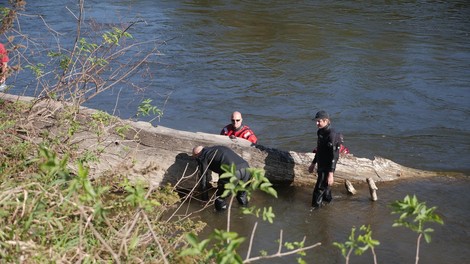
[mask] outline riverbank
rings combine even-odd
[[[190,232],[198,233],[206,225],[195,217],[189,218],[188,214],[177,213],[180,197],[170,185],[153,188],[145,183],[137,181],[130,182],[124,175],[114,170],[109,171],[96,178],[91,178],[88,165],[100,161],[99,155],[104,145],[89,145],[88,149],[81,148],[77,141],[86,141],[85,130],[93,131],[98,136],[100,144],[106,142],[102,125],[112,121],[111,116],[96,112],[88,117],[86,125],[79,125],[79,120],[86,117],[70,108],[54,108],[52,102],[38,102],[15,100],[9,101],[2,95],[0,101],[0,262],[11,263],[53,263],[108,262],[119,263],[123,262],[168,263],[187,263],[184,257],[179,257],[179,251],[187,246],[186,234]],[[84,136],[78,139],[75,135]],[[42,103],[48,103],[45,108]]]
[[[249,162],[252,167],[263,168],[272,183],[281,184],[311,185],[315,178],[306,171],[315,154],[280,150],[259,145],[254,145],[242,139],[233,139],[223,136],[205,133],[181,131],[159,126],[155,127],[146,122],[137,122],[130,120],[123,120],[98,110],[82,107],[77,111],[70,105],[51,100],[37,100],[31,97],[25,97],[0,93],[0,99],[11,102],[23,102],[32,105],[24,114],[24,119],[18,129],[24,131],[24,139],[33,142],[40,142],[43,135],[53,136],[75,148],[72,159],[86,159],[90,169],[90,177],[95,178],[113,174],[119,174],[131,181],[145,181],[151,186],[160,186],[169,183],[173,185],[178,184],[190,188],[194,185],[196,164],[190,156],[191,149],[198,145],[225,145],[232,148]],[[396,180],[417,177],[428,177],[444,174],[405,167],[386,159],[377,157],[372,160],[351,155],[342,155],[337,166],[336,181],[365,181],[368,177],[377,182]],[[69,169],[76,170],[72,164]]]
[[[78,111],[73,106],[54,101],[0,94],[1,177],[0,200],[2,204],[0,212],[5,216],[0,219],[0,230],[9,231],[1,235],[5,242],[0,252],[0,260],[34,259],[40,262],[51,260],[60,263],[62,259],[81,261],[86,255],[93,259],[106,259],[118,263],[123,260],[145,259],[162,263],[169,259],[173,263],[188,263],[176,255],[186,244],[185,233],[201,231],[205,224],[190,216],[192,212],[181,213],[178,206],[181,200],[175,192],[175,185],[190,189],[194,184],[195,163],[188,155],[194,145],[218,144],[229,145],[249,161],[253,167],[264,168],[271,181],[281,184],[301,185],[310,184],[314,178],[305,172],[313,154],[289,152],[260,146],[251,146],[248,142],[231,140],[227,137],[202,133],[179,131],[163,127],[153,127],[148,123],[120,119],[96,110],[81,107]],[[341,184],[344,180],[361,181],[370,176],[379,181],[390,181],[415,177],[431,177],[439,173],[414,170],[381,158],[371,160],[349,156],[341,156],[336,182]],[[202,211],[210,204],[196,203]]]

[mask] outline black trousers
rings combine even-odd
[[[241,168],[243,169],[239,169],[235,172],[235,176],[240,180],[246,182],[250,180],[251,179],[251,175],[249,171],[247,169],[249,168]],[[221,179],[219,178],[218,182],[218,186],[216,194],[217,196],[221,196],[225,190],[224,185],[229,182],[228,178]],[[245,192],[238,192],[236,196],[238,202],[243,205],[246,205],[248,202]]]
[[[332,198],[331,189],[329,185],[328,187],[328,176],[329,172],[327,171],[318,171],[318,176],[316,184],[313,193],[312,202],[312,206],[315,207],[319,207],[322,205],[322,201],[327,203],[331,202]]]

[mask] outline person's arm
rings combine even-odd
[[[328,177],[328,184],[329,186],[333,185],[334,181],[334,172],[329,172]]]
[[[204,161],[198,160],[198,164],[199,168],[198,172],[199,176],[199,190],[201,193],[201,199],[205,201],[206,201],[209,199],[208,195],[207,176],[210,172],[209,173],[207,165]]]
[[[253,131],[250,129],[250,135],[246,139],[255,144],[256,144],[258,139],[257,138]]]
[[[309,174],[310,173],[313,173],[314,172],[317,160],[316,154],[311,164],[308,169]]]
[[[332,132],[334,133],[330,133],[330,136],[329,141],[330,141],[329,145],[331,145],[330,151],[332,152],[331,155],[332,159],[331,166],[329,170],[328,177],[328,185],[331,186],[334,182],[334,174],[336,167],[337,162],[339,158],[339,149],[336,145],[336,139],[335,141],[336,136],[336,132]]]
[[[258,139],[257,138],[255,134],[251,129],[249,126],[244,125],[243,129],[238,133],[240,133],[239,136],[255,144],[256,144]]]
[[[335,146],[335,142],[332,138],[330,142],[331,148],[328,149],[332,152],[330,157],[332,157],[332,159],[331,166],[329,170],[330,172],[334,172],[335,171],[337,162],[339,158],[339,148],[337,148],[336,144]]]

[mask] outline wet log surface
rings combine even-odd
[[[159,185],[169,183],[174,184],[182,179],[189,185],[194,184],[194,175],[197,165],[195,161],[190,155],[193,147],[199,145],[207,146],[218,145],[227,145],[249,162],[251,167],[261,168],[265,170],[266,175],[274,184],[310,184],[317,178],[312,174],[308,173],[307,169],[314,157],[314,153],[304,153],[282,150],[253,144],[243,139],[230,139],[229,137],[206,133],[181,131],[160,126],[156,127],[147,122],[137,122],[115,118],[108,122],[97,121],[96,115],[98,111],[90,108],[80,107],[79,114],[74,117],[81,124],[72,137],[65,139],[77,147],[77,156],[86,152],[100,153],[98,162],[91,163],[90,177],[100,177],[112,174],[118,174],[133,180],[143,180],[152,185]],[[340,156],[335,174],[335,181],[360,181],[365,182],[368,177],[377,182],[419,177],[428,177],[443,174],[434,172],[415,169],[403,166],[385,158],[377,157],[373,159],[361,158],[348,154]],[[24,129],[31,130],[28,134],[31,141],[39,142],[41,137],[34,137],[45,131],[50,135],[63,136],[68,128],[64,118],[68,105],[50,100],[39,100],[29,97],[22,97],[0,93],[0,99],[14,101],[30,101],[35,103],[22,122]],[[74,169],[73,163],[70,168]]]

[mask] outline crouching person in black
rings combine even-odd
[[[199,168],[198,166],[199,172],[202,178],[200,182],[201,191],[206,192],[207,190],[208,174],[212,171],[219,174],[218,186],[216,193],[215,208],[218,212],[227,209],[227,205],[224,198],[220,197],[225,190],[224,185],[229,182],[228,178],[221,179],[220,177],[224,172],[221,167],[224,164],[229,165],[235,165],[236,170],[235,174],[238,179],[244,182],[251,180],[251,175],[248,169],[250,164],[228,147],[222,146],[214,146],[210,147],[196,146],[193,150],[192,154],[198,162]],[[240,205],[245,206],[249,203],[245,192],[237,192],[236,198]]]

